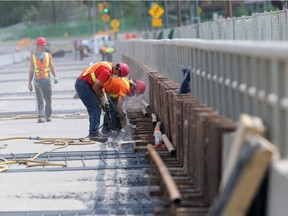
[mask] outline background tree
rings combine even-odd
[[[2,1],[0,4],[0,27],[4,27],[13,25],[22,22],[30,22],[34,24],[49,23],[54,23],[64,22],[70,19],[73,14],[79,10],[79,1],[47,1],[43,0],[41,1]]]

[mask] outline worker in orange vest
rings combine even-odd
[[[103,127],[102,130],[102,134],[108,134],[108,136],[111,131],[111,130],[116,131],[120,131],[122,127],[125,131],[129,125],[127,121],[126,115],[122,107],[124,102],[124,98],[127,96],[139,95],[144,93],[146,89],[146,86],[144,82],[140,80],[135,80],[124,77],[122,78],[112,78],[110,82],[106,85],[103,87],[108,94],[109,102],[109,109],[111,116],[111,128],[109,128],[109,124],[107,116],[107,114],[105,114]]]
[[[103,46],[101,47],[100,47],[99,51],[101,55],[102,59],[102,61],[106,61],[107,60],[106,57],[106,51],[107,47]]]
[[[37,37],[36,42],[37,48],[36,53],[32,54],[30,60],[30,67],[28,83],[28,88],[32,93],[33,89],[33,86],[34,85],[36,96],[37,107],[38,119],[38,123],[44,123],[45,121],[49,122],[51,121],[52,107],[52,90],[50,72],[53,74],[54,82],[56,85],[59,81],[57,77],[55,68],[53,63],[51,54],[45,51],[45,47],[48,43],[44,37]],[[32,84],[33,79],[33,85]],[[45,105],[44,103],[45,100]]]
[[[105,52],[106,57],[107,61],[112,61],[113,59],[113,53],[115,53],[115,49],[112,47],[110,48],[106,48],[104,52]]]
[[[128,75],[129,71],[129,66],[126,64],[121,62],[116,64],[112,63],[113,62],[101,61],[93,64],[85,68],[77,79],[75,83],[75,89],[79,97],[87,109],[89,116],[89,133],[88,137],[92,140],[100,142],[105,142],[108,138],[102,135],[99,130],[101,111],[101,106],[104,110],[109,104],[108,99],[104,96],[102,88],[108,84],[111,80],[113,75],[124,77]]]

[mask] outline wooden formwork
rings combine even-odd
[[[184,112],[183,112],[182,108],[184,101],[189,102],[193,101],[193,97],[192,96],[188,94],[186,95],[173,92],[174,93],[170,94],[172,97],[174,99],[170,101],[170,104],[169,104],[172,110],[171,123],[171,131],[173,131],[173,133],[171,135],[171,140],[172,142],[175,146],[175,148],[180,148],[182,144],[181,139],[182,141],[182,124],[181,122],[183,119]]]
[[[221,173],[221,146],[223,133],[235,131],[236,127],[235,124],[214,112],[208,110],[204,111],[192,107],[188,113],[190,116],[189,121],[191,124],[192,129],[188,129],[190,135],[187,140],[188,146],[187,154],[189,154],[190,159],[188,162],[188,175],[192,177],[192,182],[187,182],[177,183],[179,189],[182,196],[181,204],[179,206],[181,209],[182,214],[185,213],[184,209],[189,212],[197,207],[210,207],[214,198],[215,198],[220,183]]]
[[[178,90],[172,82],[159,75],[153,73],[150,77],[150,85],[151,89],[150,100],[153,101],[152,108],[163,123],[163,131],[170,139],[176,150],[176,156],[172,158],[170,154],[157,150],[163,161],[167,167],[177,186],[182,196],[181,203],[176,205],[172,203],[167,204],[166,210],[158,210],[157,214],[166,214],[168,210],[170,214],[181,215],[206,215],[219,187],[221,173],[221,161],[222,137],[224,133],[234,131],[236,127],[233,122],[215,112],[210,108],[200,103],[196,98],[189,94],[178,94]],[[167,203],[169,203],[168,195],[164,183],[159,181],[161,193],[158,193],[163,200],[167,199]],[[153,171],[151,173],[157,174],[157,172]]]
[[[169,91],[173,91],[175,92],[179,90],[179,85],[169,80],[166,80],[161,82],[160,85],[160,104],[159,104],[161,108],[159,112],[160,112],[159,118],[162,120],[162,128],[168,138],[171,136],[171,124],[169,116],[170,115],[172,114],[171,110],[171,106],[169,104],[169,98],[170,96],[166,93]]]
[[[151,116],[147,116],[143,115],[142,111],[138,109],[139,110],[135,110],[128,107],[127,109],[127,113],[130,123],[132,126],[132,135],[134,140],[143,140],[145,144],[146,143],[154,143],[153,132],[154,134],[154,123],[153,125]]]
[[[150,156],[151,168],[147,172],[159,185],[160,190],[151,192],[166,201],[165,209],[155,209],[155,215],[191,215],[200,216],[207,215],[210,206],[217,193],[222,173],[221,166],[223,134],[232,132],[236,129],[236,125],[231,121],[215,112],[210,108],[202,104],[194,97],[190,94],[178,94],[178,85],[167,79],[166,77],[146,66],[138,66],[141,70],[148,74],[149,95],[150,109],[146,117],[140,110],[129,109],[128,114],[131,123],[135,126],[132,130],[134,139],[142,139],[150,143],[154,144],[154,139],[153,135],[155,126],[152,122],[151,113],[154,113],[158,119],[162,123],[161,130],[171,142],[176,151],[176,155],[171,155],[165,147],[155,149],[169,172],[181,195],[177,203],[171,201],[171,195],[163,177],[161,177],[161,170],[157,170],[157,166]],[[136,64],[135,61],[130,59],[130,64]]]
[[[211,204],[217,193],[221,179],[222,173],[222,151],[223,135],[226,133],[230,133],[236,131],[236,124],[223,116],[218,115],[214,118],[207,118],[207,137],[205,140],[206,147],[205,150],[205,162],[206,166],[212,167],[208,171],[206,177],[207,181],[209,185],[207,194],[208,198],[208,202]],[[214,181],[208,181],[212,179]]]
[[[167,81],[168,80],[167,77],[164,76],[159,73],[149,73],[149,77],[150,93],[150,101],[152,112],[154,112],[159,119],[160,113],[160,108],[163,106],[160,106],[160,102],[161,98],[160,91],[161,82],[163,81]]]

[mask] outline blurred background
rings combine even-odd
[[[101,48],[115,48],[110,55],[111,61],[119,61],[123,59],[122,53],[126,53],[123,62],[128,62],[132,69],[134,75],[149,83],[148,77],[141,77],[142,65],[147,65],[159,72],[170,80],[180,84],[182,80],[181,66],[191,66],[191,77],[192,94],[203,103],[208,105],[221,114],[237,121],[241,112],[264,117],[269,124],[269,135],[272,141],[280,149],[281,157],[277,166],[273,167],[271,193],[268,204],[270,209],[270,215],[275,216],[274,212],[282,212],[281,216],[286,216],[287,208],[286,202],[287,198],[287,159],[288,153],[287,140],[288,98],[287,79],[288,63],[287,59],[288,21],[287,0],[273,1],[269,0],[215,1],[186,0],[144,1],[137,0],[125,1],[101,1],[91,0],[57,1],[40,0],[36,1],[0,1],[0,65],[11,65],[29,59],[31,53],[35,46],[35,39],[40,36],[47,38],[48,42],[47,51],[51,52],[53,57],[62,57],[69,52],[62,60],[54,59],[64,73],[61,79],[68,84],[63,86],[63,92],[67,92],[64,88],[68,86],[74,95],[73,85],[68,82],[76,78],[69,73],[71,69],[80,71],[88,62],[99,61],[101,57],[100,52]],[[14,80],[15,75],[10,73],[13,78],[8,77],[5,70],[3,82],[14,90],[20,91],[4,79]],[[10,88],[2,88],[6,95],[10,95]],[[227,161],[228,151],[224,151],[223,162]],[[205,43],[192,41],[196,38],[204,39]],[[141,39],[160,39],[158,40],[129,40],[134,38]],[[150,97],[150,90],[143,96]],[[26,72],[23,68],[20,64],[19,70]],[[178,40],[160,40],[169,38]],[[248,43],[255,40],[259,43]],[[27,88],[25,84],[19,87]],[[229,43],[232,39],[236,43]],[[276,45],[275,41],[282,42]],[[190,53],[196,57],[191,58]],[[252,215],[265,215],[260,213]],[[213,48],[208,50],[209,45]]]
[[[176,26],[188,25],[232,16],[234,17],[247,16],[259,12],[279,10],[283,9],[287,1],[265,1],[261,0],[223,1],[202,1],[198,0],[158,1],[95,1],[80,0],[68,1],[40,1],[1,1],[0,6],[0,37],[1,41],[21,40],[22,38],[34,39],[40,35],[44,35],[49,38],[54,37],[81,37],[90,36],[96,34],[105,34],[131,32],[151,31],[153,27],[151,23],[152,18],[150,10],[156,2],[164,11],[161,22],[161,28],[172,28]],[[29,43],[25,39],[22,43]],[[157,13],[157,11],[152,12]]]

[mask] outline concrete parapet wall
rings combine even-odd
[[[288,65],[287,61],[288,51],[287,43],[279,42],[270,43],[245,41],[232,41],[185,39],[177,39],[169,40],[141,40],[119,41],[116,45],[117,55],[123,53],[137,61],[152,68],[176,83],[180,83],[183,78],[182,67],[191,67],[191,93],[202,103],[207,105],[226,117],[230,118],[234,121],[238,121],[240,114],[245,113],[265,119],[269,128],[269,140],[279,148],[281,157],[284,158],[288,157],[287,135],[288,103],[287,85],[288,75],[287,71]]]
[[[22,51],[24,52],[19,52],[11,54],[8,54],[0,55],[0,66],[5,66],[16,63],[23,62],[21,61],[29,59],[30,56],[30,52],[28,51]]]
[[[287,141],[287,119],[288,115],[287,110],[287,80],[288,76],[287,71],[288,66],[287,61],[287,52],[288,48],[286,43],[271,43],[240,41],[208,41],[204,40],[177,39],[173,40],[135,40],[120,42],[117,45],[118,54],[125,53],[124,59],[131,67],[131,77],[146,79],[151,71],[159,73],[178,84],[182,78],[181,66],[191,66],[191,93],[202,103],[210,107],[221,114],[232,119],[236,122],[242,112],[263,118],[267,124],[268,128],[270,141],[278,147],[280,152],[280,160],[273,164],[271,169],[270,178],[268,208],[267,215],[271,216],[280,215],[287,215],[287,206],[285,202],[288,193],[286,189],[288,183],[287,174],[287,170],[288,163],[283,161],[287,159],[288,152]],[[232,138],[231,134],[224,139],[223,158],[223,169],[230,151],[230,146]],[[152,108],[154,102],[148,94],[152,90],[148,88],[148,90],[145,94],[145,98],[150,102]],[[159,110],[155,109],[156,114],[161,115]],[[161,101],[161,97],[157,98],[156,102]],[[151,94],[158,94],[155,90]],[[162,110],[164,106],[160,106]]]
[[[146,65],[143,65],[136,59],[130,56],[124,55],[122,55],[123,62],[127,63],[128,64],[130,69],[129,78],[132,79],[138,79],[142,81],[146,84],[146,89],[145,93],[141,96],[147,103],[150,103],[149,94],[150,89],[149,82],[149,73],[153,71],[151,68],[147,67],[144,66]]]

